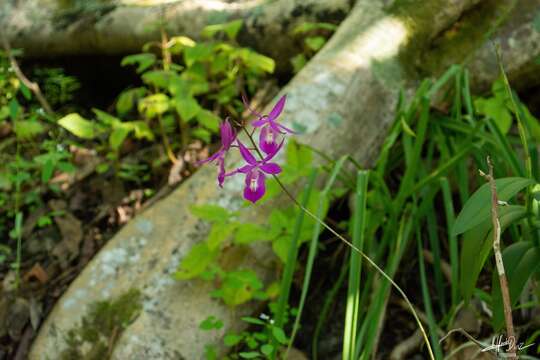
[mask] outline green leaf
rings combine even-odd
[[[211,131],[215,133],[219,131],[220,118],[213,113],[205,109],[204,109],[197,114],[197,119],[200,124]]]
[[[199,324],[199,328],[202,330],[206,331],[215,329],[219,329],[223,328],[223,321],[220,320],[214,316],[209,316]]]
[[[271,239],[270,234],[266,228],[256,224],[250,223],[241,223],[237,228],[234,242],[237,244],[249,244],[256,241],[267,241]]]
[[[293,67],[293,72],[296,73],[297,73],[306,65],[307,61],[307,60],[304,54],[300,53],[302,54],[297,54],[297,55],[290,59],[290,61]]]
[[[195,62],[200,61],[211,60],[213,52],[213,47],[209,44],[198,44],[194,46],[186,48],[184,51],[184,61],[188,67],[191,67]]]
[[[267,324],[263,321],[257,318],[251,317],[242,317],[241,320],[250,324],[258,325],[262,325],[263,326]]]
[[[507,134],[511,126],[512,122],[512,117],[510,112],[505,103],[505,100],[497,97],[493,97],[491,98],[479,98],[474,101],[475,107],[479,113],[493,119],[496,124],[499,128],[503,134]]]
[[[286,263],[290,246],[291,239],[291,235],[282,235],[274,239],[272,243],[272,248],[274,252],[283,263]]]
[[[320,29],[329,31],[333,31],[338,28],[337,27],[336,25],[330,23],[318,22],[320,23],[307,22],[303,22],[294,28],[293,33],[294,35],[301,34],[311,31]]]
[[[230,347],[237,345],[243,338],[241,335],[231,334],[226,334],[223,340],[225,346]]]
[[[255,70],[259,70],[268,73],[273,73],[275,68],[275,63],[273,59],[263,55],[257,53],[248,49],[241,49],[245,51],[242,54],[243,60],[247,67]]]
[[[18,120],[14,122],[14,126],[13,130],[17,138],[23,140],[32,138],[44,132],[46,130],[41,123],[37,121],[33,120]]]
[[[193,246],[188,254],[184,257],[179,266],[177,271],[174,276],[179,280],[184,280],[191,279],[203,273],[207,268],[216,259],[218,252],[216,251],[211,251],[206,242],[202,242]]]
[[[184,97],[177,96],[174,100],[176,109],[182,120],[182,121],[187,122],[194,118],[202,110],[196,99],[191,96],[182,96]]]
[[[91,139],[95,138],[97,134],[97,130],[95,125],[90,121],[82,117],[76,113],[71,113],[58,120],[58,124],[76,136],[80,138],[87,139]]]
[[[53,174],[55,167],[55,162],[52,158],[48,158],[43,165],[41,171],[41,179],[42,183],[47,183],[51,178]]]
[[[223,223],[227,221],[231,217],[231,213],[226,209],[220,206],[216,205],[204,204],[206,205],[198,205],[192,206],[190,210],[191,210],[192,214],[201,219],[211,222]]]
[[[129,127],[125,126],[118,125],[113,128],[113,130],[109,137],[109,143],[112,149],[116,151],[118,150],[130,132],[131,130]]]
[[[168,41],[169,51],[173,54],[179,55],[185,48],[192,47],[196,45],[195,41],[185,36],[174,36]]]
[[[508,246],[502,253],[505,270],[508,282],[511,302],[512,307],[516,304],[525,286],[531,275],[540,270],[540,249],[536,248],[530,241],[521,241]],[[504,315],[503,304],[500,287],[499,279],[496,271],[494,270],[492,280],[492,296],[493,318],[493,327],[498,331],[504,324]]]
[[[195,138],[197,138],[208,144],[209,143],[211,142],[211,135],[212,135],[208,130],[201,128],[197,128],[192,131],[192,136]]]
[[[149,53],[142,53],[140,54],[136,54],[127,56],[123,58],[121,62],[121,66],[132,65],[137,65],[137,73],[141,73],[150,67],[154,64],[156,60],[156,55]]]
[[[121,122],[121,120],[107,113],[96,108],[91,109],[96,115],[99,121],[100,121],[104,124],[109,126],[113,126],[113,125]]]
[[[144,98],[139,101],[138,108],[139,112],[143,113],[146,117],[151,118],[164,113],[169,109],[169,98],[164,94],[160,93],[158,94],[151,95]]]
[[[144,138],[150,141],[154,140],[154,135],[152,131],[146,122],[138,120],[139,121],[134,121],[125,123],[125,124],[130,126],[134,131],[135,132],[135,136],[138,140]]]
[[[242,26],[242,20],[238,19],[239,20],[234,20],[226,23],[220,24],[209,25],[204,28],[201,33],[203,37],[214,37],[217,33],[221,32],[225,32],[230,40],[234,40]]]
[[[484,219],[483,223],[467,231],[463,236],[463,241],[461,251],[460,268],[468,270],[460,272],[460,286],[463,297],[465,301],[469,301],[471,297],[478,278],[485,263],[492,251],[493,239],[493,231],[491,217]],[[511,224],[525,217],[527,212],[524,206],[510,205],[499,208],[499,218],[502,232]]]
[[[219,249],[221,244],[227,240],[232,234],[236,228],[236,224],[226,223],[217,223],[213,224],[210,232],[206,240],[208,247],[212,250]]]
[[[261,346],[261,351],[265,356],[270,357],[272,353],[273,353],[275,348],[270,344],[265,344]]]
[[[313,51],[317,51],[323,47],[326,42],[325,38],[321,36],[317,36],[313,37],[308,37],[304,40],[307,47]]]
[[[491,211],[491,192],[488,182],[479,188],[467,201],[457,218],[452,229],[452,234],[455,236],[475,227],[490,217]],[[526,187],[535,183],[535,180],[517,177],[496,179],[497,194],[500,201],[508,201],[521,190]]]
[[[132,110],[133,106],[138,100],[138,99],[142,97],[146,94],[147,90],[141,87],[139,88],[135,88],[123,91],[118,98],[116,104],[116,110],[119,115],[124,115],[128,113],[128,112]]]
[[[284,332],[281,328],[275,326],[273,327],[272,328],[272,334],[277,341],[282,344],[285,345],[288,343],[288,340]]]
[[[223,280],[222,286],[221,288],[223,301],[230,306],[236,306],[244,303],[252,299],[254,292],[263,288],[263,284],[258,278],[255,272],[251,270],[240,270],[238,271],[234,271],[227,273]]]
[[[240,352],[239,355],[241,358],[246,359],[254,359],[260,357],[260,353],[253,351],[249,352]]]
[[[179,79],[179,77],[174,71],[159,70],[151,71],[146,73],[141,77],[144,83],[150,86],[154,86],[161,89],[168,89],[170,84],[173,79]]]

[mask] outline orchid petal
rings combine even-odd
[[[197,165],[201,165],[206,163],[211,162],[224,156],[224,151],[222,147],[221,149],[206,159],[202,160],[197,162]]]
[[[249,150],[239,141],[238,142],[238,143],[241,155],[248,164],[255,165],[257,164],[257,160],[253,156]]]
[[[262,163],[265,163],[270,160],[279,152],[282,147],[284,143],[284,138],[280,143],[275,149],[275,150],[267,155],[262,161]]]
[[[259,137],[259,146],[262,151],[267,154],[275,153],[278,146],[277,139],[278,132],[277,134],[270,126],[266,126],[261,129]]]
[[[283,95],[278,101],[268,115],[269,119],[274,120],[280,115],[284,107],[286,99],[286,95]]]
[[[261,171],[262,170],[266,173],[272,175],[279,174],[282,170],[280,166],[278,164],[274,163],[267,163],[260,166]]]
[[[250,107],[247,99],[243,93],[242,95],[242,100],[245,108],[251,113],[259,117],[263,117],[261,116],[263,115],[254,110]]]
[[[224,159],[223,157],[218,160],[219,171],[218,169],[218,178],[217,176],[218,181],[218,185],[222,188],[226,176],[225,171],[224,163]]]
[[[253,170],[246,175],[244,193],[244,197],[245,199],[254,203],[260,199],[264,195],[265,191],[265,176],[262,172],[257,169]]]
[[[262,116],[257,120],[252,122],[251,125],[254,127],[260,127],[268,123],[269,121],[268,117],[266,116]]]
[[[224,150],[228,150],[234,141],[236,137],[236,135],[228,119],[225,119],[220,126],[221,141]]]
[[[298,133],[293,130],[284,126],[285,125],[280,124],[276,124],[281,131],[282,128],[285,132],[286,133],[296,134]],[[278,131],[281,133],[282,133],[284,132]]]

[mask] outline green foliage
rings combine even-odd
[[[315,22],[302,22],[293,29],[291,35],[297,38],[301,43],[302,52],[292,57],[290,61],[293,68],[293,73],[298,73],[303,68],[310,58],[314,56],[326,43],[328,39],[337,28],[337,26],[333,24],[321,22],[313,23]]]

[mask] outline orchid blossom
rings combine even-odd
[[[259,139],[259,145],[262,151],[267,154],[275,153],[279,145],[278,142],[278,137],[280,134],[293,133],[295,132],[276,121],[282,112],[286,101],[286,95],[283,95],[278,101],[268,115],[263,115],[250,108],[245,97],[243,97],[243,101],[246,108],[254,115],[258,117],[258,119],[252,122],[252,126],[256,128],[261,128]]]
[[[231,175],[238,172],[246,175],[245,180],[244,197],[245,199],[254,203],[260,199],[264,194],[266,190],[265,183],[265,174],[272,175],[279,174],[282,170],[280,166],[277,163],[269,162],[277,153],[282,148],[283,140],[278,146],[273,153],[268,154],[263,160],[257,160],[245,146],[238,140],[238,145],[242,156],[247,163],[247,164],[234,171]]]
[[[225,172],[225,156],[227,152],[231,147],[236,139],[236,135],[233,128],[227,119],[220,124],[220,129],[221,141],[222,145],[220,149],[214,154],[208,158],[204,160],[199,162],[199,164],[203,164],[209,162],[216,161],[216,164],[219,168],[217,177],[219,186],[222,187],[226,176],[229,176]]]

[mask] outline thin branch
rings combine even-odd
[[[516,340],[513,323],[511,305],[507,279],[502,256],[500,243],[501,229],[498,213],[498,199],[496,185],[493,173],[493,165],[489,156],[488,155],[487,162],[489,171],[488,175],[480,171],[480,175],[484,177],[489,182],[491,191],[491,210],[493,229],[493,247],[499,279],[504,309],[504,314],[507,332],[507,341],[509,345],[508,350],[508,358],[511,360],[517,360],[516,349]]]
[[[5,37],[0,33],[0,39],[5,52],[16,75],[19,80],[28,88],[33,92],[42,107],[48,115],[54,115],[52,108],[42,93],[38,84],[28,79],[24,74],[20,68],[13,54],[9,43]]]

